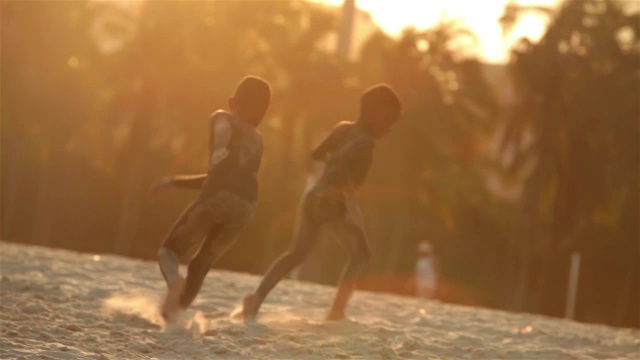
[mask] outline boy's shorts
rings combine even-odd
[[[302,212],[306,219],[317,225],[321,225],[338,221],[346,216],[347,210],[344,194],[340,191],[333,189],[325,189],[321,187],[314,187],[305,194],[302,203]]]
[[[164,242],[163,247],[169,248],[182,258],[187,254],[193,252],[194,248],[199,248],[206,237],[211,237],[213,241],[224,243],[232,241],[238,236],[240,232],[253,218],[255,211],[255,204],[248,201],[237,195],[227,191],[220,191],[206,198],[198,198],[184,212]]]
[[[212,217],[213,222],[216,223],[224,222],[232,226],[243,227],[252,220],[255,212],[255,203],[251,203],[248,201],[233,193],[226,191],[221,191],[203,200],[199,199],[196,201],[206,208]]]

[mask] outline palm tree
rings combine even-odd
[[[639,113],[638,65],[640,58],[638,14],[625,11],[623,2],[610,0],[602,1],[583,0],[564,2],[539,43],[522,42],[514,50],[511,69],[520,100],[513,117],[509,120],[503,143],[503,151],[516,154],[509,169],[511,173],[520,171],[528,164],[535,164],[525,184],[519,219],[515,226],[508,255],[513,261],[504,272],[518,274],[505,285],[517,289],[510,308],[535,310],[548,280],[554,276],[543,267],[533,265],[534,257],[549,257],[552,253],[580,250],[593,256],[603,236],[611,239],[608,243],[622,242],[624,248],[633,249],[638,236],[637,221],[628,219],[629,214],[638,214],[638,145],[639,129],[637,121]],[[514,21],[520,13],[532,10],[511,5],[507,9],[506,24]],[[525,298],[534,299],[534,303],[526,305]],[[523,141],[526,137],[533,139],[528,145]]]

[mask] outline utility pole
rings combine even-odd
[[[338,55],[339,55],[346,59],[349,58],[352,40],[354,23],[354,17],[356,8],[355,4],[355,0],[344,0],[342,8],[342,24],[338,38],[337,51]],[[307,175],[307,182],[305,191],[314,184],[317,178],[322,171],[322,167],[315,166],[315,163],[311,168]],[[301,279],[302,265],[301,265],[292,270],[289,278],[297,280]]]
[[[580,260],[581,258],[579,252],[573,252],[571,257],[571,261],[568,284],[567,293],[566,307],[565,314],[565,318],[570,319],[574,319],[575,313],[575,306],[576,302],[578,285],[580,264]]]
[[[356,7],[355,0],[344,0],[343,4],[342,25],[341,30],[339,35],[338,46],[337,50],[339,55],[348,58],[350,54],[351,47],[354,28],[354,23],[355,13]]]

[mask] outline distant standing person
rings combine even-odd
[[[200,189],[199,195],[184,211],[168,234],[158,252],[160,270],[167,283],[168,291],[161,310],[163,318],[169,322],[174,320],[178,311],[186,309],[193,301],[200,289],[206,275],[217,258],[229,247],[253,216],[256,206],[258,191],[257,173],[260,166],[263,149],[263,139],[256,129],[261,122],[270,102],[271,91],[268,83],[262,79],[252,76],[247,76],[238,85],[233,96],[229,100],[229,111],[219,110],[211,114],[209,122],[209,165],[207,174],[191,176],[176,176],[164,178],[154,184],[152,192],[171,186],[175,186]],[[179,260],[186,256],[191,248],[198,246],[199,250],[189,263],[186,279],[179,272]]]
[[[433,299],[436,294],[438,282],[437,275],[437,260],[434,254],[432,245],[427,241],[422,241],[418,246],[419,257],[416,266],[416,295],[421,298],[429,299]]]
[[[334,236],[349,252],[350,258],[341,277],[333,304],[326,320],[337,320],[344,319],[346,305],[355,287],[355,283],[370,258],[370,251],[365,232],[363,218],[356,201],[356,192],[361,186],[372,163],[375,142],[389,131],[390,127],[400,118],[401,112],[400,100],[389,85],[380,84],[368,88],[360,97],[360,114],[357,122],[340,122],[328,136],[311,154],[312,158],[326,164],[321,174],[313,186],[305,193],[301,205],[296,234],[290,249],[277,259],[271,266],[255,291],[244,298],[242,314],[245,320],[254,320],[262,303],[276,284],[293,269],[302,263],[312,248],[317,242],[323,229],[331,230]]]

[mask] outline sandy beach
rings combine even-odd
[[[0,359],[342,359],[640,359],[640,331],[580,323],[547,317],[452,305],[378,293],[356,292],[348,312],[350,321],[324,322],[323,317],[334,293],[333,288],[309,283],[286,280],[275,289],[265,304],[257,323],[246,324],[230,315],[237,309],[242,295],[254,288],[260,278],[254,275],[215,270],[211,271],[198,298],[179,326],[165,328],[157,311],[157,305],[166,288],[155,263],[107,255],[97,255],[1,242],[0,247]]]

